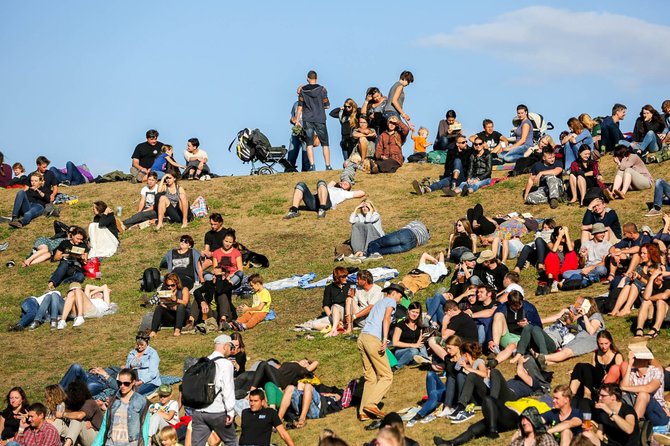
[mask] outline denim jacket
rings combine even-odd
[[[138,377],[138,379],[144,383],[153,384],[157,386],[161,385],[159,369],[160,359],[157,351],[149,345],[140,359],[139,364],[133,362],[137,350],[132,349],[128,354],[125,366],[126,367],[136,370]]]
[[[138,446],[149,446],[148,435],[150,417],[148,415],[149,404],[146,398],[135,391],[129,400],[128,411],[128,420],[127,422],[129,442],[137,441]],[[111,427],[114,414],[121,404],[118,393],[112,401],[108,409],[103,418],[103,422],[92,446],[103,446],[107,441],[111,433]]]

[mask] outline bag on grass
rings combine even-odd
[[[146,292],[152,292],[156,290],[160,286],[161,282],[160,272],[157,268],[151,267],[153,268],[148,268],[143,272],[143,276],[140,280],[140,290]]]
[[[206,202],[204,197],[198,196],[193,202],[190,206],[191,211],[194,217],[199,218],[204,217],[208,215],[208,210]]]

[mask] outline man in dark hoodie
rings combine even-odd
[[[328,98],[326,88],[317,83],[317,73],[313,70],[308,72],[307,79],[308,83],[298,89],[298,105],[294,119],[295,122],[302,120],[307,140],[307,155],[309,160],[311,172],[315,170],[315,166],[313,149],[314,143],[314,135],[316,134],[323,148],[326,170],[332,170],[330,159],[330,153],[325,110],[331,106]]]

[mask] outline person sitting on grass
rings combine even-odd
[[[613,154],[614,160],[618,167],[615,177],[613,181],[612,189],[604,189],[603,192],[608,199],[614,200],[615,198],[624,199],[629,189],[638,191],[648,189],[654,184],[654,180],[647,168],[643,160],[628,147],[623,145],[618,145]]]
[[[597,402],[598,400],[598,389],[602,389],[604,385],[618,384],[626,370],[623,356],[614,343],[612,335],[609,331],[605,330],[598,333],[597,338],[598,347],[594,352],[590,363],[581,362],[576,364],[571,373],[570,378],[570,387],[574,395],[579,399],[584,398]]]
[[[375,303],[381,300],[383,296],[381,287],[375,283],[372,274],[367,270],[363,269],[358,271],[356,278],[356,288],[352,296],[350,296],[351,292],[347,295],[345,310],[345,334],[352,334],[354,326],[361,328],[365,325],[367,316]]]
[[[637,415],[632,407],[628,404],[622,401],[623,394],[619,386],[615,384],[605,384],[600,387],[593,414],[593,420],[598,428],[594,431],[586,431],[582,434],[591,441],[593,445],[598,446],[605,444],[615,446],[635,446],[641,444]]]
[[[183,286],[179,275],[174,273],[170,273],[165,276],[163,285],[161,289],[167,291],[169,296],[163,297],[159,297],[160,303],[156,305],[151,324],[151,331],[148,337],[155,337],[162,325],[174,325],[174,330],[173,334],[176,338],[181,335],[181,331],[185,324],[187,317],[187,308],[190,298],[189,287]]]
[[[317,181],[317,195],[315,196],[309,189],[304,182],[297,183],[293,193],[292,204],[288,212],[283,218],[290,219],[300,216],[298,207],[302,201],[308,210],[317,212],[317,218],[325,218],[327,210],[333,209],[342,202],[348,199],[365,197],[365,192],[361,190],[351,190],[351,183],[344,181],[327,183],[323,180]]]
[[[580,207],[584,207],[584,201],[589,191],[595,188],[605,189],[606,187],[602,180],[604,180],[600,172],[598,161],[591,160],[591,149],[586,145],[582,145],[579,150],[578,156],[576,160],[572,162],[570,166],[569,182],[571,194],[571,199],[567,204],[572,204],[579,203]]]
[[[179,423],[179,402],[171,398],[173,389],[171,385],[162,383],[158,390],[158,395],[159,401],[153,404],[149,408],[149,413],[151,414],[150,421],[149,435],[151,436],[157,433],[158,431],[167,426],[173,426]]]
[[[604,239],[614,243],[622,238],[622,227],[617,214],[615,210],[607,207],[605,201],[600,197],[596,197],[589,203],[582,220],[581,237],[582,244],[594,237],[591,231],[593,226],[597,223],[601,223],[608,229]]]
[[[582,432],[582,421],[583,415],[580,410],[572,408],[571,404],[572,394],[569,386],[560,384],[555,387],[552,394],[553,409],[542,414],[541,416],[547,428],[547,433],[560,436],[559,446],[569,446],[573,438]]]
[[[467,251],[475,254],[477,246],[477,236],[472,230],[470,222],[465,218],[459,218],[454,225],[454,232],[449,237],[447,252],[446,257],[451,261],[456,263],[460,262],[462,254]]]
[[[467,180],[462,182],[454,189],[445,192],[445,196],[453,196],[457,195],[466,196],[471,192],[475,192],[480,188],[491,184],[492,162],[491,153],[487,150],[483,140],[478,137],[474,139],[473,147],[474,149],[469,158],[467,174],[466,176]]]
[[[494,314],[491,331],[492,331],[492,338],[489,342],[489,350],[496,355],[496,361],[501,362],[509,358],[515,350],[521,338],[521,333],[526,325],[530,324],[542,328],[542,322],[536,307],[529,302],[524,300],[524,296],[518,291],[514,290],[509,293],[507,302],[498,306]]]
[[[654,198],[652,207],[649,212],[644,215],[647,217],[651,217],[662,216],[664,215],[661,209],[663,204],[670,200],[670,183],[663,179],[657,179],[655,183],[654,194]]]
[[[150,170],[155,173],[158,180],[162,179],[166,173],[170,173],[176,176],[180,176],[180,169],[186,169],[187,166],[181,165],[174,160],[173,153],[174,151],[173,146],[167,144],[162,146],[161,151],[162,152],[155,160]]]
[[[151,221],[157,219],[157,214],[155,208],[156,202],[155,202],[158,191],[158,173],[152,170],[147,176],[147,184],[143,186],[140,192],[141,197],[139,203],[137,213],[123,221],[123,226],[124,230],[128,229],[136,225],[147,221]]]
[[[88,229],[90,249],[89,255],[91,258],[100,257],[112,257],[116,252],[119,245],[119,231],[113,209],[107,205],[104,201],[96,201],[93,205],[93,209],[94,215],[93,222],[89,224]]]
[[[253,389],[249,395],[249,408],[243,410],[241,417],[241,434],[239,440],[240,445],[270,446],[272,434],[275,430],[288,446],[293,446],[294,444],[292,439],[275,410],[266,406],[265,393],[262,389]]]
[[[251,307],[245,304],[241,305],[237,311],[243,314],[230,324],[233,330],[242,331],[253,328],[265,319],[270,311],[271,300],[271,296],[268,290],[263,287],[263,279],[261,275],[256,273],[249,276],[248,282],[254,291],[252,303]]]
[[[635,333],[636,337],[644,336],[650,339],[656,338],[660,333],[662,325],[666,318],[668,311],[668,299],[670,299],[670,282],[664,279],[666,275],[670,275],[670,273],[666,272],[660,266],[651,272],[642,297],[642,302],[639,308]],[[644,335],[644,325],[653,318],[653,325],[649,332]]]
[[[38,172],[33,172],[30,177],[30,185],[25,187],[25,190],[19,190],[15,197],[12,213],[12,219],[9,223],[10,226],[17,229],[29,224],[34,219],[42,215],[46,205],[50,203],[50,191],[46,185],[43,176]]]
[[[552,435],[548,433],[544,422],[536,408],[531,406],[527,408],[521,413],[519,425],[519,429],[513,436],[510,446],[523,446],[530,444],[541,446],[557,446],[556,441]]]
[[[371,201],[365,199],[354,209],[349,218],[349,222],[352,226],[350,241],[351,246],[354,256],[362,256],[371,241],[375,240],[383,236],[384,234],[380,215]]]
[[[34,403],[27,408],[27,415],[20,419],[18,431],[13,441],[9,441],[6,446],[61,446],[61,440],[57,429],[50,423],[46,419],[48,409],[41,403]]]
[[[419,355],[427,359],[428,355],[424,344],[425,340],[424,334],[424,329],[421,325],[422,321],[422,312],[421,303],[414,301],[408,306],[407,317],[402,321],[396,324],[393,330],[392,341],[392,345],[394,348],[394,354],[398,362],[396,366],[396,370],[401,368],[414,362],[414,356]]]
[[[70,229],[70,239],[62,241],[54,253],[53,260],[59,262],[58,267],[51,276],[48,285],[48,290],[53,290],[62,283],[76,282],[80,283],[84,281],[83,267],[88,260],[88,253],[90,249],[86,241],[87,237],[85,230],[83,228],[75,227]]]
[[[543,154],[542,161],[538,162],[531,168],[531,172],[523,195],[523,199],[526,204],[536,205],[549,202],[551,209],[556,209],[563,190],[562,176],[564,168],[562,163],[556,159],[556,155],[552,147],[547,146],[543,150]],[[535,186],[535,190],[530,192]]]
[[[192,217],[188,203],[188,199],[184,188],[179,185],[177,177],[171,174],[166,174],[159,185],[158,190],[162,194],[159,199],[157,209],[157,223],[155,229],[158,230],[162,228],[166,217],[173,223],[182,223],[181,228],[187,227],[189,221]]]
[[[455,189],[457,185],[461,183],[465,177],[468,170],[468,164],[471,152],[467,144],[467,140],[465,136],[459,135],[456,140],[456,147],[448,150],[446,160],[444,166],[444,172],[440,180],[431,184],[430,186],[423,186],[419,181],[414,180],[411,184],[417,195],[420,195],[441,190],[446,193],[446,191]]]

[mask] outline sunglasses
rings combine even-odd
[[[132,381],[124,381],[116,380],[116,382],[119,387],[122,386],[128,387],[132,385]]]
[[[457,141],[456,144],[462,144],[460,145],[466,144],[466,141]]]
[[[483,146],[483,143],[474,143],[475,148],[476,147]]]
[[[180,243],[189,243],[190,245],[190,240],[183,238],[181,240],[180,238]]]
[[[165,285],[170,288],[172,288],[176,287],[176,284],[174,283],[166,283]]]

